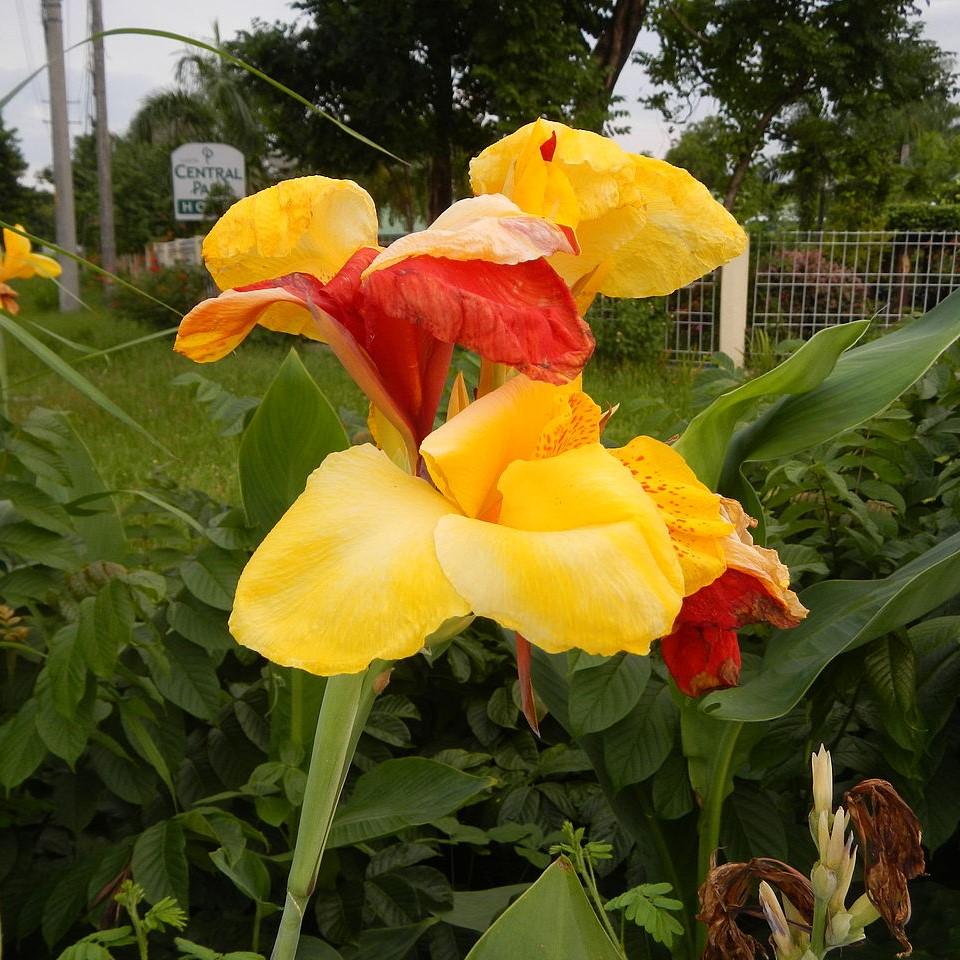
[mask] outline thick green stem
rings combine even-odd
[[[825,937],[828,901],[820,897],[815,897],[814,906],[814,914],[811,933],[810,948],[811,952],[820,960],[825,952]]]
[[[711,857],[719,844],[723,805],[727,791],[726,785],[731,775],[731,767],[738,737],[743,726],[743,722],[730,722],[725,726],[717,745],[707,794],[704,801],[700,822],[697,882],[701,885],[709,873]],[[701,924],[697,931],[697,955],[701,955],[706,939],[706,930]]]
[[[313,891],[320,862],[334,814],[359,734],[354,727],[362,727],[366,717],[360,715],[369,691],[369,704],[373,699],[372,682],[368,672],[359,674],[333,677],[328,680],[320,710],[301,816],[288,882],[286,899],[271,960],[295,960],[302,922],[308,900]]]

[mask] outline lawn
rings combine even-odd
[[[358,417],[366,410],[366,401],[326,346],[262,331],[218,364],[198,365],[172,352],[173,335],[98,358],[78,362],[85,352],[101,350],[157,332],[155,328],[93,302],[92,308],[65,315],[49,308],[48,291],[38,291],[33,284],[24,286],[20,323],[84,374],[156,439],[158,445],[121,423],[60,379],[23,347],[6,336],[11,385],[10,412],[15,421],[37,406],[69,411],[108,483],[118,488],[140,485],[157,471],[180,485],[198,488],[223,501],[236,502],[238,493],[234,468],[239,437],[221,435],[222,424],[213,422],[206,406],[196,401],[193,389],[173,382],[183,374],[199,374],[238,396],[262,397],[289,348],[296,346],[304,362],[333,405]],[[608,430],[608,440],[622,443],[641,431],[666,437],[677,430],[691,403],[691,368],[665,365],[657,369],[626,367],[605,369],[593,364],[586,375],[586,388],[602,406],[621,405]],[[82,349],[74,349],[49,334],[70,340]]]

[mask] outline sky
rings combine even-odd
[[[105,29],[134,26],[168,30],[209,40],[214,19],[218,20],[222,37],[248,27],[253,19],[291,21],[294,14],[285,0],[102,0]],[[143,97],[157,88],[172,85],[174,66],[183,46],[174,41],[151,37],[112,37],[105,39],[109,127],[114,132],[123,133]],[[0,97],[45,61],[40,0],[0,0]],[[47,74],[41,74],[3,109],[5,124],[16,128],[30,168],[28,178],[51,163]],[[646,90],[642,68],[631,64],[624,69],[615,92],[624,98],[623,107],[629,111],[630,132],[618,138],[625,148],[662,157],[679,132],[668,128],[657,113],[640,108],[636,100]],[[67,54],[67,82],[72,135],[90,131],[93,109],[89,65],[89,44]],[[947,50],[960,51],[960,0],[930,0],[922,9],[927,34]],[[65,47],[89,35],[87,0],[63,0]],[[709,103],[696,105],[689,119],[694,120],[709,113]],[[649,49],[656,39],[649,33],[641,35],[639,46]],[[374,138],[376,131],[363,131]]]

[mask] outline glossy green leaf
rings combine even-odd
[[[359,778],[350,796],[339,807],[331,830],[328,847],[332,848],[350,845],[397,832],[411,826],[427,823],[449,814],[488,789],[492,782],[486,778],[473,776],[441,763],[417,756],[384,761]]]
[[[42,672],[33,691],[38,705],[36,720],[37,732],[49,751],[64,760],[72,769],[85,748],[94,724],[93,711],[96,694],[96,683],[88,683],[82,699],[71,712],[69,719],[65,719],[57,710],[54,704],[49,675]]]
[[[763,398],[785,394],[806,394],[818,386],[828,376],[840,355],[862,337],[870,323],[863,320],[823,329],[774,369],[720,396],[693,418],[674,446],[684,457],[700,479],[712,489],[716,489],[727,454],[728,445],[738,422],[750,413]]]
[[[954,534],[885,579],[870,581],[826,581],[810,587],[800,597],[812,613],[795,629],[775,632],[768,642],[760,671],[738,688],[711,693],[701,701],[700,708],[714,718],[749,721],[771,720],[784,715],[796,704],[827,665],[838,655],[909,623],[956,596],[960,573],[960,534]]]
[[[9,500],[18,514],[35,525],[58,534],[68,536],[74,533],[70,517],[61,505],[34,485],[19,481],[3,480],[0,484],[0,500]]]
[[[169,767],[147,724],[141,715],[141,711],[146,709],[138,700],[125,700],[120,702],[120,713],[123,729],[132,747],[147,762],[163,781],[172,798],[176,796],[172,778]]]
[[[768,460],[783,457],[823,442],[879,413],[918,380],[936,360],[960,335],[960,291],[956,291],[923,316],[890,333],[845,353],[830,373],[819,385],[800,396],[785,397],[737,434],[729,452],[727,470],[745,460]]]
[[[291,349],[243,435],[239,457],[239,473],[242,497],[248,520],[264,532],[270,529],[304,489],[307,478],[329,453],[345,449],[349,444],[345,431],[331,405],[303,365],[295,350]]]
[[[21,558],[67,572],[79,566],[79,558],[72,544],[60,535],[29,523],[22,522],[6,524],[0,527],[0,548],[5,552]]]
[[[236,645],[228,630],[223,612],[188,602],[172,602],[166,608],[167,622],[172,629],[193,643],[209,651],[219,651],[231,649]]]
[[[132,859],[133,879],[143,887],[148,901],[154,903],[166,896],[175,898],[180,904],[189,904],[188,887],[188,870],[185,835],[178,821],[172,819],[157,822],[140,834],[134,845]]]
[[[570,677],[569,698],[569,716],[573,732],[577,735],[599,732],[608,728],[626,716],[637,704],[649,679],[651,670],[649,657],[626,654],[618,654],[597,665],[574,671]]]
[[[620,960],[621,954],[604,931],[585,894],[572,864],[563,856],[548,867],[538,880],[512,904],[484,934],[467,956],[467,960],[502,960],[516,957],[525,960]]]
[[[62,718],[70,718],[85,692],[87,675],[87,667],[81,650],[77,641],[78,635],[78,627],[75,623],[64,626],[50,639],[48,657],[41,673],[46,674],[49,680],[53,706]]]
[[[0,326],[30,352],[62,379],[73,387],[89,400],[118,420],[148,439],[169,457],[175,456],[147,430],[138,423],[90,381],[22,326],[4,313],[0,311]]]

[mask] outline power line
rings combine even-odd
[[[23,0],[16,0],[16,4],[19,26],[28,72],[33,73],[34,69],[32,51],[32,44],[27,19],[23,5]],[[38,106],[42,107],[42,99],[37,86],[38,81],[35,77],[29,85]]]

